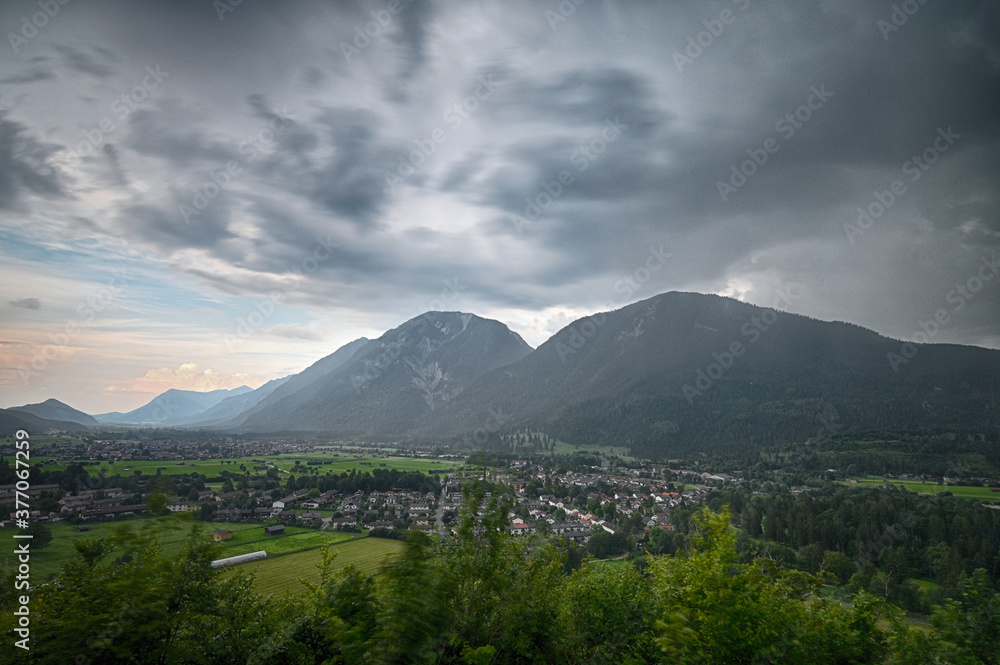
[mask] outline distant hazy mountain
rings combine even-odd
[[[1000,351],[953,345],[924,345],[912,348],[855,325],[825,322],[755,306],[714,295],[668,292],[615,311],[576,320],[518,362],[485,374],[413,432],[418,435],[459,436],[478,430],[494,431],[511,427],[533,427],[570,442],[628,446],[637,454],[657,455],[723,448],[731,451],[855,429],[878,428],[958,428],[972,432],[995,431],[1000,424]],[[897,359],[915,350],[917,354],[901,365]]]
[[[247,385],[229,390],[223,389],[205,392],[171,389],[154,398],[148,404],[126,413],[111,412],[94,416],[100,424],[139,424],[171,426],[178,424],[183,420],[208,409],[216,405],[228,397],[253,392]]]
[[[321,377],[301,386],[291,380],[264,400],[242,420],[241,429],[265,431],[290,430],[318,430],[348,434],[405,434],[430,413],[443,406],[484,373],[515,361],[532,352],[523,339],[500,322],[458,312],[428,312],[389,331],[376,340],[363,343],[345,362]]]
[[[205,427],[210,427],[229,420],[247,411],[257,404],[286,382],[291,377],[285,377],[269,381],[258,388],[249,392],[230,396],[213,406],[188,417],[177,419],[174,424],[178,426]]]
[[[49,399],[41,403],[32,404],[16,407],[11,407],[10,410],[27,412],[40,418],[51,420],[66,421],[80,424],[86,426],[98,426],[98,422],[95,418],[56,399]]]
[[[36,436],[46,434],[54,430],[69,432],[87,432],[87,427],[75,422],[45,419],[28,412],[9,409],[0,409],[0,436],[7,437],[12,436],[19,430],[24,430],[31,436]]]

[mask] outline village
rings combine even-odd
[[[637,535],[655,527],[671,531],[670,511],[678,506],[703,503],[712,487],[740,481],[728,475],[636,464],[635,468],[621,463],[561,470],[546,460],[509,460],[477,471],[444,469],[436,477],[440,492],[397,489],[345,492],[314,487],[293,488],[279,484],[278,473],[288,474],[272,458],[282,454],[304,454],[305,465],[296,461],[292,473],[314,472],[330,459],[309,459],[310,452],[369,459],[401,454],[398,450],[331,443],[323,445],[276,441],[214,442],[127,440],[99,440],[85,445],[57,442],[46,448],[43,465],[108,463],[99,476],[87,476],[91,486],[73,490],[57,483],[34,484],[27,492],[32,504],[31,521],[50,522],[68,520],[82,530],[91,522],[124,519],[148,512],[193,513],[201,519],[216,522],[258,523],[269,528],[268,535],[279,535],[286,524],[326,531],[383,530],[397,532],[419,530],[451,536],[463,503],[463,486],[477,479],[487,481],[493,493],[502,496],[509,508],[509,535],[519,537],[537,533],[558,535],[583,544],[597,528],[613,535],[624,528],[626,533]],[[135,489],[130,462],[160,461],[182,466],[197,461],[237,465],[220,457],[220,453],[252,457],[252,470],[243,465],[222,473],[227,482],[206,485],[196,479],[188,491],[154,499]],[[0,486],[0,506],[14,503],[15,485]],[[436,451],[417,450],[405,453],[416,457],[455,458]],[[268,472],[270,483],[232,482],[238,478],[261,478],[259,472]],[[125,474],[123,483],[112,482],[118,474]],[[0,523],[8,527],[15,515]]]

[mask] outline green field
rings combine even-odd
[[[356,534],[336,532],[327,533],[293,527],[286,527],[286,534],[282,536],[269,536],[264,534],[263,525],[251,525],[256,528],[235,532],[233,539],[221,543],[220,558],[240,555],[263,550],[269,555],[282,554],[319,547],[327,543],[332,544],[354,539]],[[232,530],[233,524],[220,527]]]
[[[156,531],[164,554],[169,556],[181,552],[194,526],[206,542],[211,540],[210,532],[218,527],[234,532],[234,539],[216,544],[219,559],[265,549],[271,555],[319,547],[327,542],[337,543],[356,538],[354,534],[335,532],[325,533],[306,528],[289,526],[284,536],[268,536],[264,534],[264,524],[198,522],[176,517],[159,518],[143,517],[127,521],[94,523],[87,532],[78,532],[75,526],[65,522],[58,522],[50,525],[53,535],[52,543],[47,548],[31,551],[31,570],[33,579],[39,582],[60,571],[62,567],[76,556],[74,542],[84,539],[111,535],[114,530],[127,526],[137,533],[149,528]],[[16,530],[12,528],[0,531],[0,570],[8,571],[17,565],[13,537]]]
[[[265,460],[279,469],[282,475],[292,474],[297,475],[318,470],[320,474],[348,472],[352,470],[369,471],[380,468],[429,473],[465,467],[460,460],[442,460],[426,458],[396,457],[379,457],[322,451],[322,452],[273,455],[255,458]],[[99,464],[88,463],[84,468],[92,475],[98,475],[103,471],[108,475],[129,475],[141,470],[142,475],[171,474],[186,474],[194,472],[210,477],[218,477],[223,469],[236,474],[245,473],[239,468],[242,464],[248,472],[254,473],[254,467],[259,465],[250,457],[204,460],[181,460],[185,464],[177,464],[178,460],[170,461],[119,461],[112,463],[103,461]],[[52,464],[43,466],[46,471],[66,470],[67,464]],[[309,460],[329,462],[321,465],[306,465]],[[295,468],[296,461],[300,462],[300,466]],[[40,454],[34,461],[46,455]]]
[[[30,446],[31,450],[38,450],[57,443],[64,444],[69,443],[73,445],[78,445],[83,446],[87,444],[82,440],[74,437],[66,439],[48,436],[37,436],[30,433]],[[15,441],[14,437],[0,437],[0,442],[13,445]]]
[[[918,493],[933,494],[940,492],[947,491],[958,497],[981,499],[1000,503],[1000,492],[991,492],[990,488],[959,485],[940,485],[932,481],[888,480],[898,487],[903,486],[909,491]],[[857,479],[857,484],[847,483],[851,486],[885,486],[886,480],[878,478]]]
[[[265,594],[299,593],[306,588],[298,581],[303,578],[315,583],[319,582],[320,576],[318,567],[322,562],[322,549],[314,549],[231,567],[229,575],[238,571],[252,573],[255,577],[255,586],[258,592]],[[341,568],[352,565],[362,573],[374,575],[385,562],[388,556],[401,551],[405,545],[402,541],[367,537],[338,544],[330,549],[337,554],[334,560],[334,568]]]

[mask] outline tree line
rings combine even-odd
[[[7,639],[0,647],[6,663],[165,663],[211,665],[260,663],[296,665],[322,663],[494,663],[682,663],[997,663],[1000,638],[1000,603],[980,569],[960,580],[958,597],[935,609],[933,633],[912,629],[892,605],[860,589],[846,605],[821,592],[830,574],[785,569],[767,556],[744,557],[727,508],[693,514],[676,554],[649,558],[646,568],[612,564],[568,566],[566,545],[553,538],[510,538],[506,533],[507,503],[485,496],[482,486],[470,488],[455,537],[439,542],[418,531],[408,537],[404,551],[371,578],[350,567],[337,570],[332,549],[325,553],[319,581],[295,597],[258,596],[247,574],[223,574],[209,566],[215,549],[195,522],[183,553],[164,557],[157,536],[175,522],[169,519],[135,532],[127,523],[113,536],[76,542],[77,557],[52,583],[31,590],[32,649],[20,652]],[[14,626],[12,583],[2,585],[0,628],[9,636]]]

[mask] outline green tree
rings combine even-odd
[[[192,617],[210,610],[214,605],[215,571],[209,565],[215,550],[194,525],[183,551],[176,556],[161,556],[156,531],[174,524],[160,521],[137,533],[124,524],[109,538],[78,543],[79,558],[65,567],[52,584],[40,588],[32,599],[32,662],[56,665],[74,662],[78,654],[101,663],[155,663],[177,658],[187,651],[182,639],[183,630]],[[193,658],[196,652],[186,652]]]
[[[561,622],[566,626],[565,647],[570,662],[615,665],[626,663],[641,663],[654,662],[658,655],[653,626],[655,619],[660,613],[660,607],[652,587],[632,566],[602,566],[579,569],[567,583],[561,614]]]
[[[780,570],[771,559],[756,559],[746,564],[737,563],[736,536],[730,525],[727,507],[717,514],[706,510],[695,516],[695,530],[689,541],[692,550],[684,557],[662,557],[652,560],[650,569],[666,611],[656,626],[661,636],[656,640],[670,662],[690,664],[767,662],[772,663],[877,663],[888,651],[890,631],[877,624],[892,608],[882,608],[877,600],[863,594],[857,597],[852,611],[818,594],[822,579],[802,572]]]
[[[51,542],[53,537],[51,528],[46,524],[42,522],[32,522],[23,533],[31,535],[30,545],[30,549],[35,550],[42,549],[48,547]]]
[[[949,600],[933,612],[932,623],[939,632],[947,662],[961,665],[982,663],[992,665],[1000,664],[1000,597],[995,593],[984,569],[977,569],[971,576],[959,582],[960,600]]]

